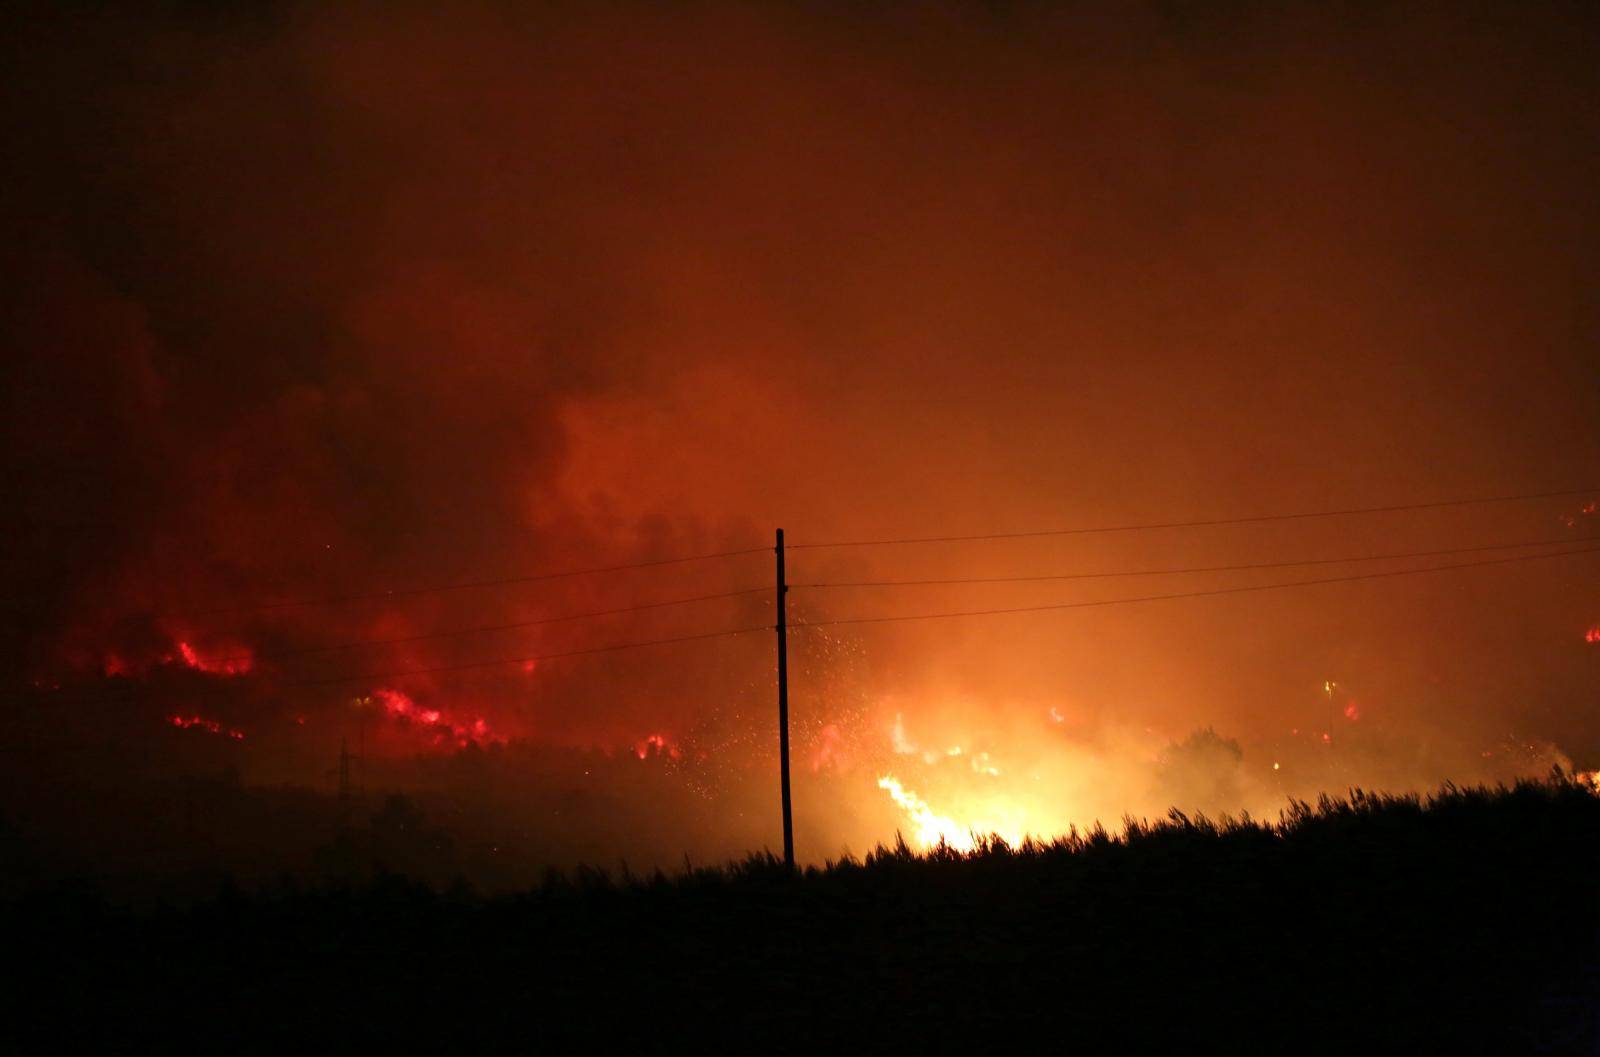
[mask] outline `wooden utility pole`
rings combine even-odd
[[[788,707],[786,593],[784,537],[783,529],[779,528],[776,532],[776,613],[780,771],[782,822],[785,866],[792,871],[795,865],[792,825]]]

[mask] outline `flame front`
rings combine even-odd
[[[971,851],[976,846],[972,831],[949,818],[935,813],[919,796],[907,789],[892,775],[879,776],[878,783],[905,812],[912,825],[913,840],[921,850],[934,847],[942,843],[956,851]]]
[[[409,694],[396,690],[381,688],[374,691],[373,696],[389,716],[433,733],[435,744],[453,743],[462,748],[473,743],[480,745],[505,742],[505,738],[491,730],[486,720],[479,716],[469,721],[453,719],[437,709],[419,707]]]

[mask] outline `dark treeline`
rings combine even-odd
[[[1507,789],[1445,789],[1428,799],[1362,794],[1293,807],[1277,825],[1185,818],[1133,825],[1120,839],[1099,831],[1044,845],[919,856],[900,846],[791,877],[770,856],[674,874],[556,873],[525,894],[488,896],[388,875],[353,884],[227,887],[213,900],[183,905],[128,906],[81,887],[57,886],[6,902],[3,922],[25,1001],[7,1029],[51,1032],[52,1049],[83,1040],[217,1051],[429,1045],[534,1052],[719,1049],[753,1052],[889,1052],[1043,1039],[1064,1052],[1319,1052],[1594,1053],[1599,992],[1600,797],[1560,776]]]
[[[105,751],[103,758],[84,747],[25,760],[21,741],[0,754],[0,899],[64,880],[89,880],[115,902],[210,898],[224,876],[251,890],[287,874],[304,884],[356,883],[387,871],[445,888],[460,877],[489,892],[524,890],[549,868],[583,862],[616,864],[625,856],[634,866],[679,863],[687,846],[698,860],[719,861],[760,843],[763,818],[729,819],[668,753],[606,752],[516,743],[435,755],[352,763],[349,794],[338,793],[337,756],[329,756],[322,773],[272,772],[234,741],[168,727],[118,746],[174,743],[190,755]],[[762,772],[725,777],[717,793],[733,799]]]

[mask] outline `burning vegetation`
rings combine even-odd
[[[198,716],[185,717],[180,715],[175,715],[169,718],[172,725],[180,729],[199,729],[213,734],[225,736],[237,740],[244,740],[245,736],[241,731],[226,727],[217,721]]]
[[[355,707],[360,708],[374,702],[383,710],[384,714],[405,724],[420,728],[435,746],[448,744],[463,748],[470,744],[480,746],[505,742],[506,738],[493,732],[484,718],[459,719],[448,717],[439,709],[418,707],[410,696],[397,690],[379,688],[368,698],[360,698],[355,701]]]

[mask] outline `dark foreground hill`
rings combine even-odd
[[[54,890],[3,908],[16,1011],[4,1023],[25,1052],[58,1052],[91,1040],[104,1052],[186,1049],[213,1052],[832,1052],[1594,1053],[1600,1045],[1600,796],[1559,778],[1500,790],[1445,790],[1427,800],[1363,795],[1296,808],[1276,827],[1173,819],[1112,839],[1100,833],[1047,846],[918,857],[900,848],[792,878],[767,857],[669,879],[620,879],[582,872],[521,896],[484,899],[390,879],[357,889],[227,892],[205,905],[150,910],[110,906],[88,893]]]

